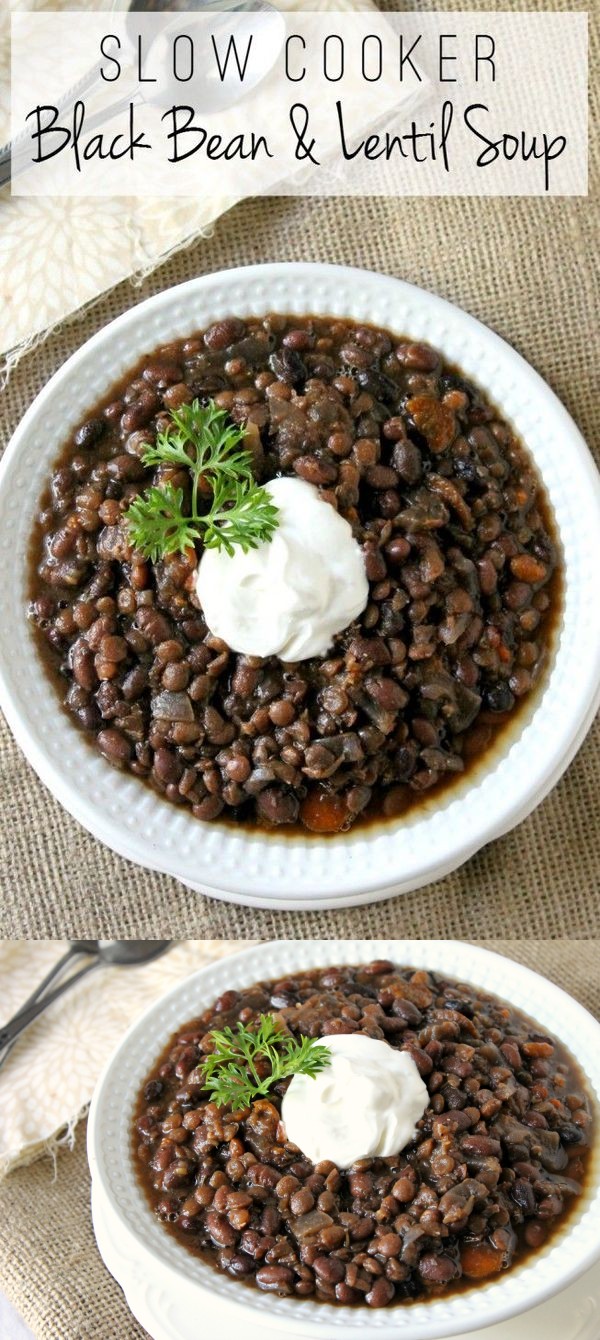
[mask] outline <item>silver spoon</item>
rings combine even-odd
[[[272,20],[272,31],[263,46],[261,67],[241,90],[238,82],[234,87],[227,80],[220,86],[212,82],[202,89],[204,96],[209,98],[209,110],[223,110],[235,103],[267,75],[275,61],[282,44],[285,22],[281,13],[267,0],[164,0],[125,0],[124,4],[115,3],[112,8],[124,10],[129,14],[164,12],[178,16],[188,13],[206,12],[232,14],[268,13]],[[23,130],[11,143],[0,149],[0,189],[29,165],[30,135]],[[92,131],[123,110],[127,110],[131,101],[138,103],[156,101],[162,106],[165,92],[156,98],[128,94],[105,109],[86,119],[86,130]],[[72,101],[93,89],[98,82],[98,70],[94,66],[64,96],[58,108],[60,113]],[[160,44],[160,34],[156,40]]]
[[[75,983],[101,964],[116,966],[132,966],[150,962],[166,951],[172,942],[168,940],[95,941],[74,942],[39,986],[34,994],[36,999],[31,998],[0,1030],[0,1051],[6,1047],[7,1051],[0,1061],[1,1067],[12,1044],[22,1031],[50,1005]],[[55,978],[64,968],[69,960],[77,953],[93,954],[92,960],[54,989],[39,998],[47,983]]]
[[[70,942],[69,947],[61,958],[56,962],[19,1009],[18,1014],[22,1013],[26,1008],[41,998],[49,985],[65,972],[64,971],[73,958],[80,954],[96,954],[100,942],[96,940],[75,940]]]

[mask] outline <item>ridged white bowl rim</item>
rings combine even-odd
[[[600,1156],[596,1155],[581,1207],[549,1246],[495,1282],[414,1307],[376,1310],[341,1308],[264,1295],[218,1273],[187,1252],[154,1216],[138,1183],[131,1154],[131,1123],[138,1090],[171,1035],[230,987],[245,987],[260,979],[277,978],[299,969],[388,958],[398,964],[442,971],[459,980],[491,991],[531,1016],[540,1027],[561,1040],[582,1067],[598,1109],[600,1102],[600,1025],[580,1004],[550,981],[518,963],[476,945],[455,941],[428,940],[346,941],[272,941],[223,959],[187,978],[156,1003],[130,1029],[103,1072],[93,1096],[88,1129],[88,1154],[99,1205],[106,1211],[123,1254],[123,1288],[148,1286],[168,1300],[170,1292],[184,1290],[200,1316],[204,1291],[223,1304],[223,1321],[229,1316],[232,1335],[243,1322],[244,1313],[259,1323],[326,1340],[363,1331],[397,1340],[441,1340],[508,1319],[540,1303],[580,1276],[600,1257]]]
[[[259,906],[313,908],[357,903],[418,887],[451,871],[482,846],[520,822],[551,789],[581,743],[600,701],[600,603],[597,599],[597,538],[600,531],[600,479],[578,429],[550,389],[519,355],[491,331],[452,304],[400,280],[350,268],[308,263],[284,263],[246,267],[207,275],[165,291],[132,308],[91,337],[52,377],[23,418],[0,464],[0,550],[9,579],[0,586],[0,702],[15,737],[38,774],[62,804],[86,828],[122,856],[232,900]],[[559,529],[566,567],[565,601],[559,645],[543,695],[491,762],[441,802],[428,803],[405,819],[330,839],[255,833],[197,821],[186,810],[169,805],[138,780],[111,768],[62,711],[57,711],[26,618],[26,555],[35,508],[60,444],[94,402],[144,352],[233,312],[248,316],[270,310],[329,314],[370,321],[436,345],[490,395],[522,436],[545,481]]]

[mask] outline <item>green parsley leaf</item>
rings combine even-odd
[[[186,551],[201,537],[206,547],[223,548],[232,555],[237,544],[245,551],[271,540],[278,524],[278,510],[267,491],[254,480],[251,453],[240,446],[245,434],[244,428],[228,421],[226,412],[211,402],[204,407],[196,400],[171,412],[172,426],[159,433],[155,443],[146,447],[140,458],[148,468],[167,465],[188,470],[191,478],[191,506],[184,510],[184,490],[169,483],[154,485],[134,499],[125,515],[132,543],[138,551],[155,562],[167,554]],[[200,512],[199,494],[212,493],[209,510]]]
[[[318,1040],[304,1036],[298,1038],[283,1032],[274,1015],[261,1015],[253,1029],[239,1022],[234,1029],[230,1027],[210,1031],[214,1050],[205,1056],[199,1066],[212,1101],[218,1106],[230,1106],[235,1110],[249,1106],[256,1098],[265,1096],[276,1083],[295,1074],[305,1074],[313,1078],[330,1063],[330,1049]]]

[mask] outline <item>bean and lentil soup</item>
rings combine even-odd
[[[455,783],[484,758],[542,679],[561,593],[557,547],[544,489],[521,442],[480,391],[431,347],[345,320],[272,314],[243,321],[233,317],[146,355],[79,426],[60,457],[41,506],[32,546],[30,608],[44,658],[67,710],[112,765],[132,772],[199,819],[334,832],[369,819],[395,816]],[[195,593],[195,574],[201,551],[150,563],[132,549],[123,515],[134,497],[153,482],[189,488],[188,473],[168,464],[149,470],[139,458],[159,430],[169,426],[169,411],[195,399],[214,401],[245,428],[257,480],[294,474],[316,486],[349,523],[364,552],[370,599],[362,615],[335,639],[328,655],[292,665],[235,653],[208,630]]]
[[[219,1271],[267,1292],[338,1304],[380,1307],[425,1299],[488,1281],[547,1242],[564,1225],[582,1190],[594,1135],[592,1108],[581,1072],[564,1047],[517,1010],[494,996],[441,975],[376,961],[365,965],[329,967],[226,992],[198,1018],[177,1031],[144,1084],[135,1115],[132,1149],[140,1181],[155,1213],[180,1242]],[[286,1137],[280,1114],[288,1079],[242,1112],[216,1106],[203,1091],[200,1061],[211,1048],[210,1030],[240,1021],[249,1026],[262,1013],[272,1012],[282,1028],[297,1037],[359,1033],[411,1053],[431,1097],[414,1141],[395,1157],[362,1159],[344,1170],[327,1161],[313,1165]]]

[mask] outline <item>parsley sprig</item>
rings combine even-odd
[[[227,421],[227,414],[212,402],[205,406],[196,401],[171,412],[172,426],[158,434],[155,444],[146,446],[141,458],[147,468],[165,464],[189,470],[191,477],[191,500],[188,512],[184,507],[184,490],[169,483],[154,485],[134,499],[125,514],[131,540],[135,548],[154,562],[168,554],[187,551],[201,538],[206,548],[224,548],[230,556],[238,544],[245,552],[272,538],[277,525],[278,510],[267,491],[254,479],[251,452],[240,447],[245,429]],[[201,511],[200,494],[211,494],[208,510]]]
[[[298,1039],[281,1031],[273,1015],[261,1015],[254,1030],[248,1028],[239,1021],[235,1029],[228,1027],[210,1032],[214,1050],[203,1059],[200,1068],[212,1101],[219,1106],[229,1105],[235,1110],[246,1107],[258,1097],[264,1097],[277,1082],[296,1074],[305,1074],[313,1078],[330,1063],[330,1049],[313,1038],[303,1036]],[[265,1076],[265,1062],[270,1068]]]

